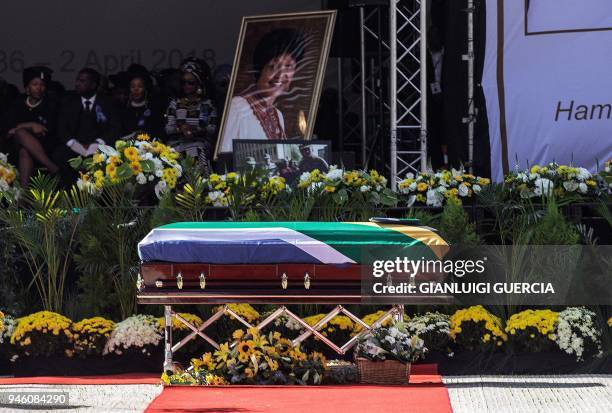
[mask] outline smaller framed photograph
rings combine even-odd
[[[276,140],[242,139],[234,142],[234,167],[238,170],[242,171],[256,169],[266,170],[270,176],[281,175],[289,185],[294,182],[304,172],[309,172],[317,168],[324,173],[328,171],[331,157],[331,142],[326,140]]]

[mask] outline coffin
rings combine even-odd
[[[371,275],[372,260],[392,259],[400,255],[416,259],[426,257],[441,258],[449,245],[430,227],[364,222],[348,223],[326,222],[200,222],[170,224],[154,229],[139,243],[138,249],[141,265],[138,283],[138,302],[142,304],[206,304],[236,302],[287,304],[302,303],[343,304],[362,302],[362,277]],[[448,302],[439,297],[415,297],[415,303]],[[433,280],[442,281],[444,274],[421,274],[419,281]]]

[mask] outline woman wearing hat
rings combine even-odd
[[[163,110],[157,102],[151,98],[151,91],[152,87],[151,80],[148,73],[142,72],[129,73],[129,88],[128,101],[121,114],[123,133],[126,134],[144,132],[160,140],[164,140],[165,136],[164,123],[164,115]]]
[[[46,87],[49,80],[51,71],[43,67],[30,67],[23,70],[23,82],[26,96],[18,98],[9,110],[6,120],[6,124],[9,130],[7,135],[14,141],[18,158],[18,167],[20,175],[20,182],[23,188],[27,188],[36,164],[44,166],[50,173],[57,173],[59,168],[47,155],[52,152],[57,145],[56,134],[58,107],[53,101],[46,96]]]
[[[210,169],[210,149],[217,132],[217,110],[208,95],[211,91],[208,73],[204,71],[203,63],[195,59],[188,59],[181,65],[182,77],[182,97],[175,99],[171,101],[166,112],[166,125],[165,129],[168,136],[169,143],[178,151],[197,158],[199,167],[203,173],[208,173]]]
[[[288,93],[292,82],[305,53],[306,39],[302,33],[292,28],[281,28],[268,32],[256,45],[253,55],[253,68],[254,82],[238,95],[232,98],[221,142],[219,148],[220,153],[232,152],[233,148],[232,141],[236,139],[287,139],[285,128],[283,114],[275,105],[278,98]]]

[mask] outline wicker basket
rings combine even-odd
[[[410,369],[410,363],[403,363],[394,360],[376,361],[372,361],[365,358],[357,357],[356,362],[359,371],[360,383],[365,384],[408,384]]]

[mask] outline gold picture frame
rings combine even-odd
[[[216,160],[221,152],[229,154],[233,152],[233,139],[279,139],[278,135],[270,136],[269,132],[282,135],[282,139],[311,139],[313,131],[335,23],[336,11],[322,11],[243,17],[232,69],[231,77],[214,154]],[[283,91],[276,93],[272,107],[268,106],[266,111],[256,109],[264,106],[258,104],[260,85],[263,69],[254,63],[263,54],[260,50],[267,50],[261,45],[278,33],[293,33],[301,40],[293,42],[299,45],[300,57],[295,59],[295,68],[289,80],[285,82],[275,79],[269,89],[262,89],[267,92],[275,87]]]

